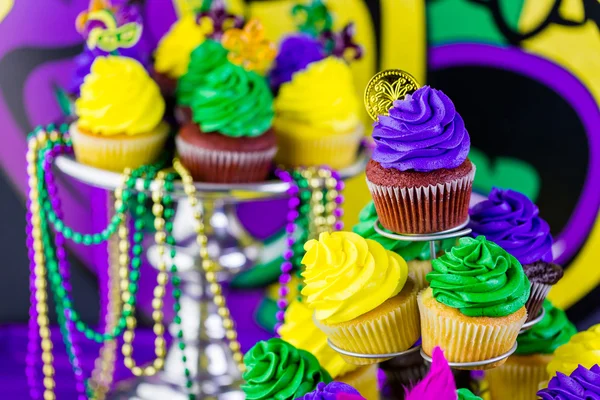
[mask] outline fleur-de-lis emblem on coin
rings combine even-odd
[[[407,94],[411,94],[419,88],[419,85],[413,76],[404,71],[398,70],[387,70],[378,73],[370,80],[365,90],[364,101],[367,112],[373,120],[378,120],[378,115],[387,115],[395,100],[403,99]]]
[[[266,38],[262,24],[256,19],[251,19],[243,29],[229,29],[223,34],[222,41],[222,45],[229,51],[228,58],[230,62],[241,66],[247,70],[263,73],[268,69],[277,54],[277,50],[275,44]]]

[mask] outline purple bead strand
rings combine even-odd
[[[277,323],[274,330],[278,334],[279,329],[283,323],[285,315],[285,311],[288,305],[287,298],[289,291],[289,284],[291,280],[291,272],[293,268],[292,260],[294,256],[294,248],[295,240],[294,235],[296,227],[296,221],[299,216],[298,208],[300,204],[299,188],[295,181],[289,172],[281,169],[276,169],[276,176],[289,186],[287,193],[289,197],[288,204],[288,209],[286,227],[286,249],[283,254],[284,260],[281,265],[281,274],[279,278],[279,294],[277,304],[278,310],[276,315]]]
[[[30,212],[27,212],[26,219],[27,223],[26,227],[27,241],[27,246],[29,255],[30,281],[30,303],[28,327],[28,340],[26,362],[26,372],[27,382],[31,399],[36,400],[41,399],[42,394],[39,383],[40,383],[36,362],[40,359],[40,344],[39,327],[37,322],[38,316],[37,308],[38,302],[36,294],[37,291],[35,283],[35,269],[33,243],[32,228],[32,216]],[[28,199],[27,210],[30,210],[30,202]],[[29,193],[27,197],[29,200]]]
[[[344,226],[343,221],[340,219],[343,215],[343,209],[344,197],[342,193],[345,187],[345,184],[340,175],[336,170],[331,169],[331,174],[332,178],[336,180],[336,185],[335,190],[339,193],[334,200],[336,205],[336,207],[333,212],[333,214],[336,218],[336,221],[334,225],[334,231],[338,231],[343,230]]]

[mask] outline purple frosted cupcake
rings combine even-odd
[[[402,99],[394,101],[388,115],[380,115],[374,126],[372,137],[376,145],[373,155],[366,168],[367,182],[380,221],[384,228],[398,233],[413,234],[424,234],[444,231],[460,225],[467,220],[469,202],[476,168],[467,158],[470,147],[470,138],[462,118],[449,98],[441,91],[425,86]]]
[[[584,367],[579,365],[575,371],[568,376],[558,372],[556,376],[551,379],[547,388],[538,391],[537,395],[543,400],[600,400],[600,365],[593,365],[589,370]]]
[[[328,384],[322,382],[318,383],[315,390],[304,395],[301,399],[304,400],[332,400],[355,399],[357,400],[364,399],[356,389],[349,385],[341,382],[334,381]]]
[[[470,211],[472,235],[474,237],[481,235],[494,242],[518,259],[531,283],[531,293],[526,306],[529,321],[537,317],[550,288],[562,278],[563,272],[562,267],[553,263],[552,248],[553,241],[549,226],[546,221],[539,217],[539,208],[526,196],[516,191],[493,188],[486,200],[475,205]]]

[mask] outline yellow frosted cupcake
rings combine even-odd
[[[379,396],[376,365],[361,367],[347,362],[327,344],[327,337],[322,331],[318,329],[313,320],[313,312],[305,303],[294,300],[286,310],[284,323],[280,328],[278,332],[283,340],[293,345],[299,349],[307,351],[315,356],[321,365],[331,376],[335,380],[346,383],[355,388],[368,400],[378,400]]]
[[[163,93],[167,95],[174,94],[177,84],[177,80],[187,72],[190,61],[190,55],[194,49],[204,42],[206,36],[212,32],[212,21],[208,18],[202,18],[199,22],[194,14],[184,16],[173,24],[170,29],[163,37],[160,41],[154,54],[155,58],[153,76],[159,85]]]
[[[572,336],[569,342],[557,348],[552,359],[547,368],[548,376],[553,377],[558,372],[569,375],[580,365],[588,369],[596,364],[600,365],[600,324],[597,324],[584,331],[578,333]]]
[[[401,352],[411,347],[419,337],[419,317],[417,307],[417,289],[412,279],[408,278],[408,270],[406,262],[398,254],[385,250],[379,243],[362,237],[352,232],[321,233],[318,240],[310,240],[305,245],[306,254],[301,262],[307,267],[303,273],[305,285],[302,291],[308,305],[315,312],[314,316],[317,327],[323,331],[334,345],[343,350],[363,354],[379,354]],[[346,361],[359,365],[366,365],[381,361],[381,359],[357,358],[342,355]]]
[[[504,365],[486,372],[486,377],[489,382],[493,399],[530,400],[537,400],[536,395],[540,382],[550,379],[547,370],[548,365],[552,359],[552,353],[560,346],[566,343],[577,331],[575,327],[568,319],[564,311],[554,307],[547,299],[543,306],[546,312],[544,318],[530,329],[519,336],[517,340],[518,347],[514,355],[510,356]]]
[[[162,121],[165,108],[165,104],[158,87],[139,62],[131,58],[115,56],[97,57],[92,65],[90,74],[85,77],[81,90],[81,96],[75,103],[75,110],[78,120],[71,125],[70,132],[76,157],[79,162],[95,167],[120,172],[127,167],[136,168],[144,164],[150,164],[157,158],[163,148],[169,132],[168,125]]]
[[[443,256],[432,261],[433,271],[426,276],[431,287],[419,293],[418,301],[421,318],[422,348],[430,357],[436,345],[441,347],[449,362],[470,362],[487,360],[507,353],[514,345],[520,330],[525,321],[527,314],[524,306],[529,296],[530,284],[518,260],[494,243],[486,240],[482,235],[476,238],[461,238],[458,245],[454,247]],[[486,367],[490,368],[503,364],[504,360]]]
[[[282,84],[274,104],[276,115],[273,126],[277,135],[279,148],[276,158],[277,162],[290,167],[303,166],[328,165],[335,169],[345,168],[355,160],[359,144],[364,132],[364,128],[359,118],[359,103],[355,90],[350,69],[343,60],[331,56],[322,60],[311,63],[305,69],[295,73],[291,81]]]

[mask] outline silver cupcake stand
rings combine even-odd
[[[221,319],[212,301],[202,269],[193,226],[193,210],[189,204],[181,182],[175,182],[172,198],[177,204],[173,227],[177,253],[175,262],[179,269],[182,283],[181,308],[180,312],[186,345],[186,354],[194,382],[193,390],[198,399],[217,399],[230,400],[245,399],[240,389],[241,377],[227,345]],[[218,277],[221,282],[228,282],[238,273],[248,270],[255,264],[261,253],[262,244],[246,231],[237,217],[235,205],[245,202],[254,202],[287,197],[288,183],[276,180],[252,184],[227,184],[195,183],[199,203],[206,213],[213,216],[207,226],[209,255],[222,267]],[[180,349],[174,343],[168,351],[164,369],[154,377],[133,379],[120,384],[107,398],[113,400],[188,400]],[[93,187],[114,191],[121,182],[119,174],[83,165],[68,156],[61,156],[56,159],[56,167],[65,174]],[[347,179],[363,173],[369,157],[368,151],[363,150],[353,165],[339,172],[342,179]],[[160,257],[155,247],[150,246],[146,252],[146,259],[156,268]],[[136,184],[137,191],[145,191],[142,178]],[[174,336],[176,327],[171,325],[169,330]],[[150,191],[158,184],[152,181]]]

